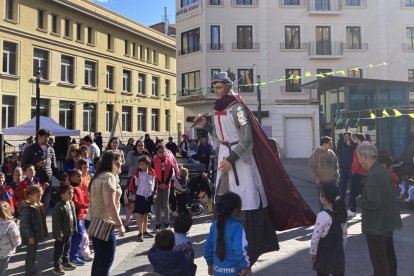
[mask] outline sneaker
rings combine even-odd
[[[148,232],[144,232],[143,234],[143,238],[153,238],[154,236]]]
[[[85,256],[82,256],[79,258],[85,262],[89,262],[93,261],[93,260],[92,256],[88,255],[83,255]]]
[[[164,225],[166,230],[167,229],[171,226],[170,225],[169,223],[165,223]]]
[[[76,269],[76,266],[69,262],[68,263],[64,263],[62,266],[63,270],[66,270],[67,271]]]
[[[53,274],[58,275],[65,275],[65,273],[63,269],[62,270],[62,266],[61,266],[57,268],[54,268],[53,273]]]
[[[157,231],[160,230],[161,226],[161,224],[156,224],[155,227]]]
[[[73,265],[77,266],[81,266],[85,265],[85,262],[79,258],[75,258],[77,259],[74,259],[70,261]]]
[[[355,217],[356,216],[356,212],[354,212],[350,210],[349,209],[347,213],[348,217]]]
[[[138,242],[143,242],[144,241],[142,237],[144,236],[140,233],[139,232],[137,239]]]

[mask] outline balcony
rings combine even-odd
[[[291,43],[281,42],[280,45],[280,49],[283,51],[297,51],[306,50],[308,44],[306,43],[296,43],[292,45]]]
[[[367,51],[368,49],[368,43],[344,43],[343,45],[343,49],[350,50],[354,50]]]
[[[401,7],[406,8],[414,8],[414,0],[405,0],[401,1]]]
[[[183,89],[177,92],[177,105],[182,106],[186,106],[195,104],[212,103],[217,99],[214,93],[211,93],[211,91],[209,88],[203,89],[204,88],[192,89],[187,89],[183,88]]]
[[[258,0],[232,0],[231,4],[234,6],[257,6],[258,4]]]
[[[197,45],[192,47],[191,47],[183,49],[182,49],[177,52],[178,56],[181,56],[196,52],[201,51],[202,49],[202,45]]]
[[[341,0],[308,0],[307,2],[307,6],[308,14],[311,15],[337,15],[341,14]]]
[[[356,7],[365,8],[367,5],[366,0],[342,0],[342,7]]]
[[[335,59],[342,58],[343,52],[343,42],[328,41],[314,42],[316,41],[312,42],[308,42],[308,57],[311,59]]]
[[[402,50],[405,51],[414,51],[414,43],[403,43],[402,46]]]
[[[180,91],[177,91],[177,97],[193,96],[202,95],[203,93],[203,88],[193,89],[188,89],[184,88]]]
[[[207,44],[207,49],[210,51],[224,51],[224,44],[219,44],[213,43],[215,44]]]
[[[284,7],[302,7],[306,6],[306,0],[279,0],[279,6]]]
[[[232,43],[232,49],[235,50],[258,50],[259,48],[259,44],[258,42],[252,43],[239,43],[236,42]]]

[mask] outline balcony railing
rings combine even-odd
[[[207,44],[208,50],[211,51],[220,51],[224,50],[224,44]]]
[[[339,14],[341,11],[341,0],[308,0],[307,3],[307,9],[309,14]]]
[[[401,7],[414,7],[414,0],[404,0],[402,1],[401,2]]]
[[[280,45],[280,49],[283,50],[303,50],[307,49],[307,43],[296,43],[293,45],[285,42],[281,42]]]
[[[368,43],[344,43],[343,46],[344,49],[361,50],[368,50]]]
[[[241,49],[245,50],[254,49],[259,49],[259,44],[258,42],[252,43],[239,43],[235,42],[233,43],[232,44],[232,49]]]
[[[342,6],[347,7],[366,7],[367,5],[366,0],[342,0]]]
[[[179,50],[178,53],[179,56],[189,54],[195,52],[201,51],[202,49],[202,45],[197,45],[192,47]]]
[[[206,3],[209,3],[206,5],[213,6],[220,6],[224,5],[224,0],[210,0]]]
[[[232,5],[237,6],[249,6],[258,5],[258,0],[232,0]]]
[[[316,41],[313,42],[309,42],[308,45],[308,53],[310,57],[333,58],[337,58],[343,55],[343,42],[327,41],[314,42]]]
[[[189,96],[202,95],[203,93],[203,88],[191,89],[182,88],[182,90],[180,91],[178,91],[177,96],[180,97]]]
[[[414,43],[403,43],[402,45],[402,49],[406,51],[413,51],[414,49]]]
[[[291,7],[300,6],[305,6],[306,4],[306,0],[279,0],[279,5],[282,6],[290,7],[291,5]]]

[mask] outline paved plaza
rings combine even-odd
[[[261,275],[265,276],[276,275],[294,275],[299,276],[316,275],[313,271],[308,257],[308,253],[312,231],[312,227],[306,227],[278,233],[280,244],[280,251],[262,255],[253,268],[253,275]],[[147,257],[147,253],[154,240],[147,240],[143,243],[136,242],[136,227],[131,227],[131,231],[117,241],[117,248],[115,260],[110,275],[138,275],[145,271],[153,271]],[[346,275],[359,276],[365,276],[372,275],[372,269],[369,259],[366,242],[360,231],[361,227],[361,217],[358,215],[349,221],[349,236],[346,247]],[[403,228],[399,231],[395,231],[394,236],[395,245],[398,262],[398,276],[414,276],[412,261],[414,242],[414,211],[401,209]],[[314,211],[318,210],[319,197],[315,186],[311,181],[307,173],[307,159],[283,160],[285,167],[296,186]],[[197,275],[207,275],[207,266],[203,257],[204,243],[210,228],[211,216],[206,215],[194,218],[194,225],[188,235],[192,241],[196,253]],[[52,275],[53,263],[52,259],[54,240],[49,239],[38,247],[38,268],[42,271],[42,275]],[[9,275],[24,275],[24,265],[25,251],[24,247],[20,247],[15,255],[11,259],[9,267]],[[68,273],[65,275],[81,275],[85,276],[90,274],[91,262]],[[48,217],[49,230],[51,228],[51,217]],[[153,227],[153,221],[150,226]]]

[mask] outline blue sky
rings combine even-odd
[[[164,12],[164,7],[167,7],[167,12],[168,18],[170,23],[175,23],[175,0],[92,0],[93,2],[122,15],[132,19],[140,23],[148,26],[162,21],[162,19]]]

